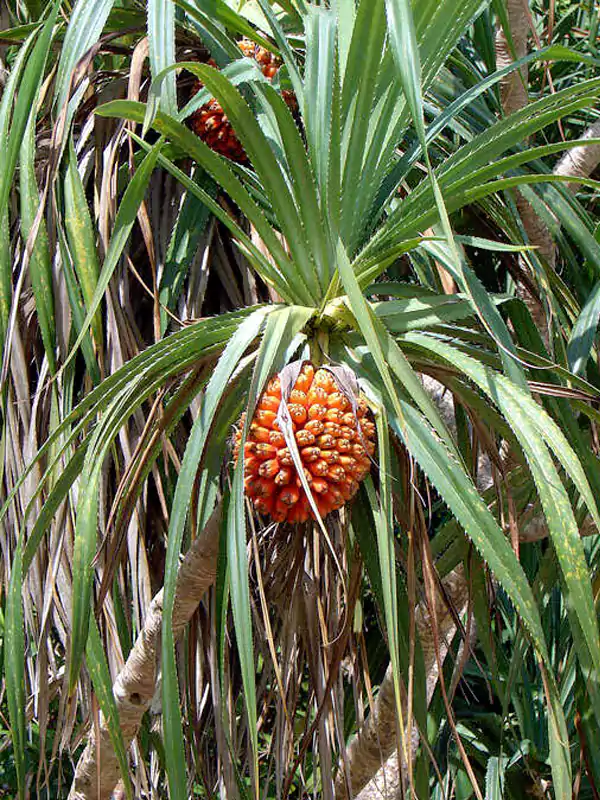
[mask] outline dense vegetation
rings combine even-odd
[[[23,0],[2,5],[0,131],[0,242],[2,667],[0,789],[6,797],[73,798],[121,797],[344,798],[380,788],[385,797],[598,797],[600,792],[600,639],[597,615],[600,558],[598,442],[600,259],[594,170],[600,162],[598,11],[592,0],[329,0],[78,0],[74,4]],[[335,376],[347,399],[331,400],[352,415],[358,408],[376,447],[367,479],[346,453],[352,445],[368,465],[365,437],[335,433],[342,458],[320,441],[329,484],[303,469],[292,426],[281,429],[300,485],[257,508],[244,497],[244,469],[261,488],[253,415],[272,376],[309,360]],[[323,452],[349,466],[343,499]]]

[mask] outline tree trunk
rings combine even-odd
[[[128,745],[137,733],[143,716],[153,700],[160,657],[160,647],[162,624],[163,589],[151,601],[143,628],[124,667],[117,677],[113,688],[124,741]],[[222,504],[219,504],[202,532],[192,544],[180,566],[177,578],[173,618],[174,637],[180,635],[196,609],[204,593],[214,584],[216,577]],[[104,800],[110,796],[120,777],[118,763],[108,732],[105,719],[101,715],[98,741],[96,737],[95,726],[91,728],[88,742],[78,762],[68,800]]]
[[[506,0],[506,10],[512,44],[512,49],[506,32],[499,23],[496,34],[496,68],[501,69],[522,58],[527,54],[527,46],[529,22],[527,16],[527,0]],[[539,255],[553,268],[555,257],[554,243],[547,228],[539,218],[532,207],[520,193],[516,191],[516,204],[529,243],[537,247]],[[505,117],[526,106],[528,102],[528,68],[524,66],[504,77],[500,84],[501,101]],[[531,292],[522,282],[517,285],[517,293],[526,304],[546,344],[549,344],[549,333],[544,309],[540,298]],[[523,257],[519,257],[519,268],[526,274],[530,271],[528,263]]]
[[[588,178],[596,168],[600,162],[600,144],[590,144],[588,145],[580,145],[566,152],[554,169],[554,174],[564,176],[572,176],[575,178]],[[587,139],[600,138],[600,120],[594,123],[587,129],[582,138]],[[576,181],[569,185],[572,189],[576,183]]]
[[[498,70],[507,67],[515,61],[524,57],[527,53],[528,23],[523,4],[524,0],[506,0],[505,4],[514,54],[514,58],[506,33],[499,23],[496,34],[496,66]],[[527,89],[528,81],[528,69],[526,65],[519,70],[510,73],[502,79],[500,83],[501,101],[504,113],[507,115],[527,105],[528,99]]]

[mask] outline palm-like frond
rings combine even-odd
[[[135,32],[119,27],[119,13],[137,25],[140,10],[78,0],[66,25],[54,5],[20,48],[0,104],[0,129],[6,141],[0,185],[1,330],[3,335],[4,561],[6,570],[5,677],[19,790],[24,797],[27,697],[36,692],[41,727],[46,730],[50,705],[46,673],[60,681],[60,749],[94,716],[89,678],[107,730],[121,771],[127,773],[126,747],[110,685],[141,630],[152,591],[164,584],[161,652],[161,729],[151,716],[138,739],[136,789],[185,797],[196,779],[210,797],[218,784],[229,794],[285,797],[292,791],[332,798],[345,782],[346,736],[363,722],[372,671],[381,680],[371,641],[377,620],[383,633],[407,779],[419,797],[439,793],[438,773],[466,776],[477,796],[493,796],[513,779],[518,749],[474,746],[483,736],[480,723],[451,693],[460,677],[447,675],[433,701],[431,731],[416,618],[437,605],[434,560],[442,578],[464,561],[477,626],[492,624],[485,574],[492,575],[501,610],[477,656],[503,707],[492,725],[526,735],[528,698],[547,705],[536,753],[549,761],[556,796],[570,795],[575,763],[569,748],[576,708],[585,709],[590,733],[600,722],[600,703],[592,677],[600,670],[600,645],[595,606],[597,547],[581,542],[580,521],[598,523],[595,430],[596,365],[583,379],[599,312],[595,294],[580,314],[576,293],[523,241],[510,190],[518,186],[555,231],[572,271],[574,242],[587,260],[586,282],[594,284],[599,257],[591,219],[546,161],[575,142],[520,145],[569,115],[589,113],[600,92],[588,55],[558,44],[523,60],[576,64],[582,75],[498,121],[494,87],[510,70],[489,73],[489,18],[479,2],[379,0],[322,4],[261,1],[235,12],[230,5],[152,0],[147,10],[150,78],[123,91]],[[244,501],[243,459],[228,469],[230,428],[245,409],[242,444],[267,379],[298,358],[346,365],[354,371],[377,422],[378,449],[371,475],[353,506],[301,528],[263,524]],[[173,617],[180,554],[203,529],[218,502],[224,505],[216,588],[176,646]],[[549,355],[501,269],[516,251],[531,261],[557,320],[555,352]],[[216,154],[190,130],[185,118],[213,96],[220,103],[248,159],[240,165]],[[283,65],[272,82],[237,46],[238,35],[249,35],[280,56]],[[543,515],[550,544],[518,544],[528,514]],[[36,171],[36,140],[46,123],[37,103],[54,123],[46,171]],[[450,422],[422,385],[421,374],[433,376],[452,396]],[[562,597],[558,619],[569,654],[557,658],[558,636],[547,620],[550,591]],[[491,459],[495,487],[483,493],[476,482],[481,451]],[[106,73],[74,72],[105,47]],[[26,303],[34,304],[40,341],[27,340]],[[192,74],[204,87],[189,103],[184,76]],[[461,294],[442,292],[441,269],[449,271]],[[51,41],[61,44],[52,83],[43,83],[52,63]],[[464,683],[480,694],[482,678],[469,671]],[[11,206],[18,163],[20,212]],[[285,103],[280,89],[293,90],[298,110]],[[16,411],[34,391],[37,399],[26,413]],[[487,273],[470,254],[486,252]],[[414,725],[423,747],[411,754]],[[463,607],[447,630],[460,631]],[[443,756],[449,731],[456,745]],[[219,68],[205,63],[207,46]]]

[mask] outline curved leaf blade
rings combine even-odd
[[[172,506],[166,559],[163,604],[162,653],[161,658],[163,675],[162,688],[163,706],[165,710],[164,723],[165,755],[170,797],[175,798],[187,797],[187,781],[185,771],[182,767],[185,762],[185,754],[173,630],[173,613],[180,552],[194,483],[198,468],[208,437],[211,425],[225,389],[243,354],[257,336],[266,316],[273,310],[266,307],[257,310],[239,325],[221,356],[203,397],[201,410],[194,422],[185,452]]]
[[[173,0],[148,0],[147,9],[149,57],[153,78],[161,72],[175,63],[175,6]],[[177,116],[177,102],[175,76],[175,72],[169,72],[161,83],[160,104],[164,111],[172,116]]]
[[[600,282],[598,282],[590,294],[573,328],[568,345],[567,354],[570,369],[577,374],[583,375],[587,361],[592,350],[600,316]]]

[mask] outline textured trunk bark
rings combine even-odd
[[[531,244],[537,247],[540,254],[552,268],[555,264],[555,246],[548,230],[529,203],[517,192],[517,204],[527,236]],[[582,145],[567,152],[554,168],[554,174],[577,177],[588,177],[600,163],[600,144]],[[505,0],[515,58],[519,59],[526,56],[529,24],[527,13],[527,0]],[[503,78],[500,85],[502,106],[505,116],[526,106],[528,102],[527,86],[528,78],[527,66]],[[514,59],[505,31],[499,25],[496,35],[496,65],[499,70],[511,64]],[[518,290],[532,312],[536,322],[542,322],[541,330],[546,330],[546,322],[539,317],[543,310],[539,300],[532,295],[521,285]],[[586,132],[582,138],[600,138],[600,121],[596,121]],[[521,268],[526,267],[521,259]]]
[[[153,700],[160,657],[160,639],[162,627],[163,590],[154,597],[148,611],[144,626],[124,667],[118,676],[113,687],[124,741],[128,745],[137,733],[143,716]],[[173,620],[174,636],[180,635],[196,609],[203,595],[216,579],[221,513],[220,503],[203,530],[192,544],[180,566],[177,578]],[[86,748],[79,759],[68,800],[104,800],[110,797],[120,777],[116,755],[111,743],[105,719],[101,715],[98,739],[93,725]]]
[[[501,69],[524,57],[527,53],[528,22],[523,4],[524,0],[505,0],[506,10],[510,28],[510,34],[514,51],[514,58],[507,35],[499,24],[496,34],[496,69]],[[512,72],[501,81],[500,86],[502,107],[506,115],[524,107],[528,101],[527,87],[528,81],[528,69],[525,65],[517,72]]]
[[[498,24],[496,36],[496,65],[499,70],[524,57],[527,53],[527,46],[529,25],[527,15],[527,0],[505,0],[506,9],[512,43],[512,50],[505,30]],[[525,198],[517,191],[516,203],[529,243],[537,247],[540,255],[553,268],[555,260],[555,252],[554,243],[547,229]],[[526,106],[528,102],[528,71],[526,66],[507,75],[501,82],[500,87],[502,107],[506,116]],[[526,304],[547,345],[549,341],[549,335],[545,312],[539,297],[530,292],[522,283],[517,286],[517,293]],[[526,273],[529,272],[529,266],[522,256],[519,260],[519,268]]]
[[[590,144],[588,145],[580,145],[565,153],[554,169],[555,175],[568,176],[572,176],[575,178],[582,178],[589,177],[596,168],[600,162],[600,144]],[[600,138],[600,121],[596,121],[587,129],[582,138],[585,139]],[[575,180],[569,186],[572,188],[578,182]]]

